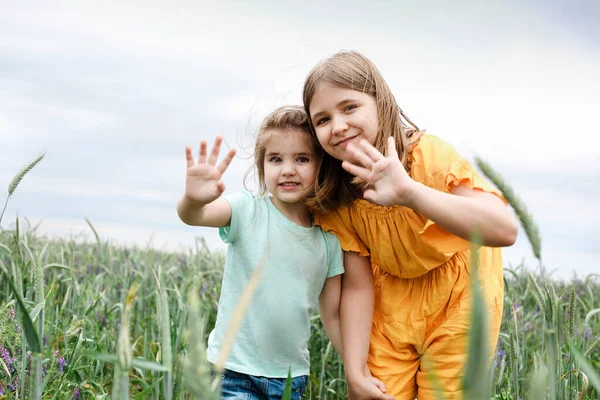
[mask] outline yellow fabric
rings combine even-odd
[[[363,256],[370,256],[375,277],[375,310],[369,362],[373,374],[385,383],[389,393],[400,399],[427,399],[436,397],[426,371],[433,367],[448,399],[461,398],[460,386],[465,363],[471,304],[471,279],[469,265],[470,243],[450,233],[418,213],[406,207],[382,207],[360,199],[348,207],[342,207],[332,212],[315,215],[316,223],[337,235],[344,250],[357,252]],[[452,146],[432,135],[424,134],[413,148],[409,157],[411,178],[435,189],[449,193],[454,186],[463,185],[472,189],[493,193],[502,199],[502,195],[478,175],[469,162],[461,157]],[[500,249],[483,247],[478,250],[480,261],[480,280],[491,320],[489,328],[490,361],[497,341],[502,313],[503,295],[502,262]]]

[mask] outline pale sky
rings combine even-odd
[[[215,229],[186,227],[176,216],[176,202],[183,193],[185,174],[184,147],[223,134],[230,146],[249,149],[253,132],[264,115],[278,105],[300,103],[303,79],[318,61],[342,49],[355,49],[367,55],[382,71],[401,107],[418,126],[454,144],[467,159],[478,153],[500,171],[530,208],[541,229],[544,264],[561,277],[600,271],[600,190],[597,185],[600,168],[600,26],[600,4],[596,1],[418,1],[265,1],[254,4],[238,1],[197,1],[53,2],[0,0],[0,184],[6,187],[19,168],[45,149],[47,158],[23,180],[9,204],[2,226],[11,227],[17,214],[41,225],[38,231],[52,235],[91,234],[84,218],[90,219],[103,239],[177,249],[190,248],[196,236],[203,236],[211,249],[224,249]],[[523,258],[530,267],[536,267],[523,231],[515,245],[504,251],[505,265],[518,265]],[[224,178],[228,192],[239,191],[249,160],[236,158]]]

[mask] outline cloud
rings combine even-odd
[[[173,207],[184,188],[183,147],[190,144],[196,153],[199,141],[222,133],[230,146],[251,150],[252,136],[262,117],[277,105],[300,102],[303,79],[316,62],[341,48],[360,49],[373,60],[385,76],[401,106],[418,125],[452,143],[469,159],[479,154],[502,173],[529,206],[541,226],[544,243],[545,259],[567,264],[568,257],[581,255],[589,264],[596,260],[591,239],[599,234],[596,177],[600,167],[597,113],[600,93],[600,53],[597,41],[585,39],[598,28],[569,14],[559,23],[561,7],[532,0],[524,5],[470,1],[450,6],[441,0],[420,2],[418,6],[374,1],[368,5],[344,1],[285,4],[273,1],[258,5],[235,2],[207,3],[180,0],[174,5],[156,1],[86,4],[73,1],[56,5],[9,3],[0,16],[0,135],[3,145],[0,179],[7,184],[18,169],[45,148],[47,158],[23,181],[8,208],[23,215],[42,219],[49,230],[81,225],[86,215],[108,236],[143,238],[153,232],[176,241],[202,231],[215,238],[214,230],[189,229],[178,221]],[[238,157],[223,177],[229,192],[240,190],[249,161]],[[522,234],[516,247],[506,252],[511,258],[529,251]],[[536,18],[538,11],[555,19]]]

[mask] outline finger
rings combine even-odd
[[[185,150],[186,158],[186,162],[187,168],[194,166],[194,160],[192,155],[191,148],[188,146],[186,146]]]
[[[356,165],[348,161],[343,161],[342,166],[345,170],[354,175],[365,180],[366,181],[370,182],[370,171],[367,169]]]
[[[224,182],[221,180],[219,180],[216,184],[217,190],[218,188],[219,194],[220,194],[224,192],[226,187],[225,186]]]
[[[207,144],[204,140],[200,142],[200,147],[198,160],[198,164],[204,163],[206,162],[206,158],[207,152],[206,153],[207,148]]]
[[[220,136],[217,136],[215,139],[214,145],[211,151],[210,155],[208,159],[208,164],[213,165],[215,165],[219,155],[222,141],[224,139]]]
[[[376,198],[377,200],[377,198],[375,190],[372,189],[368,189],[363,193],[363,197],[367,200],[372,203],[377,204]]]
[[[376,148],[372,145],[366,140],[362,139],[359,143],[360,148],[375,162],[381,160],[385,158],[377,148]]]
[[[394,138],[390,136],[388,139],[388,157],[391,157],[398,158],[398,154],[396,150],[396,143]]]
[[[236,149],[231,149],[226,156],[219,164],[217,168],[221,174],[225,172],[226,168],[227,169],[236,153]]]
[[[370,379],[383,393],[387,392],[387,390],[384,383],[378,379],[374,377],[370,377],[367,379]]]
[[[350,143],[347,148],[347,150],[354,159],[365,167],[370,168],[372,167],[374,163],[372,159],[361,149],[355,146],[354,144]]]

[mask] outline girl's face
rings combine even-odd
[[[306,198],[313,193],[318,166],[317,158],[313,149],[313,143],[308,132],[293,130],[272,130],[272,135],[265,144],[264,173],[264,179],[267,189],[273,196],[273,202],[277,208],[285,207],[284,203],[289,204],[303,203]]]
[[[378,131],[378,114],[375,99],[368,94],[354,90],[336,87],[324,84],[317,89],[309,105],[310,115],[317,138],[324,150],[336,159],[352,161],[350,154],[346,151],[348,144],[352,142],[357,144],[360,139],[366,139],[370,144],[374,144]]]

